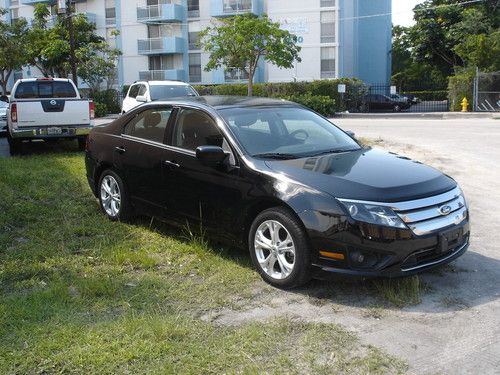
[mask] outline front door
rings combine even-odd
[[[215,121],[206,113],[198,109],[182,108],[178,112],[169,144],[172,146],[164,163],[169,172],[165,174],[166,178],[165,183],[170,193],[164,195],[168,201],[167,206],[171,207],[184,218],[197,223],[202,222],[207,229],[228,233],[232,232],[235,216],[241,211],[242,199],[240,188],[241,180],[235,158],[234,153],[218,128]],[[215,167],[209,167],[200,163],[196,156],[196,148],[203,145],[213,145],[222,147],[229,153],[227,166]]]

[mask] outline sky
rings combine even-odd
[[[416,4],[423,2],[423,0],[392,0],[392,20],[393,24],[397,25],[408,26],[412,25],[414,23],[413,18],[413,11],[412,11]]]

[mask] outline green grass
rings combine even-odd
[[[420,304],[423,292],[427,289],[427,285],[423,284],[419,277],[415,275],[411,277],[390,279],[382,279],[373,281],[374,286],[380,295],[388,302],[397,307],[401,307]]]
[[[252,299],[256,288],[264,288],[245,252],[208,245],[204,238],[192,232],[180,233],[156,220],[140,219],[130,224],[109,221],[100,212],[86,182],[82,154],[62,154],[0,159],[0,373],[73,373],[100,374],[131,373],[355,373],[399,373],[406,370],[406,365],[375,348],[362,346],[355,336],[334,324],[308,324],[284,318],[263,323],[221,327],[199,318],[207,313],[223,307],[230,308]]]

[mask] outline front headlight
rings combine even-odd
[[[339,199],[340,202],[345,206],[351,217],[355,220],[373,224],[405,229],[407,228],[403,221],[400,218],[391,208],[383,206],[362,203]]]

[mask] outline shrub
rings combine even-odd
[[[448,86],[448,97],[450,101],[450,111],[461,111],[461,103],[464,97],[466,97],[470,104],[469,109],[470,111],[472,104],[474,71],[464,70],[464,71],[457,73],[453,76],[449,77]]]
[[[284,99],[291,101],[301,104],[325,116],[332,116],[335,112],[335,101],[327,96],[314,95],[307,93],[308,94],[300,95],[284,96],[282,95],[278,97]]]
[[[271,83],[258,83],[254,84],[254,96],[284,98],[288,99],[292,97],[304,104],[303,101],[307,101],[309,105],[319,106],[320,110],[318,112],[330,115],[337,111],[356,111],[362,103],[363,96],[367,93],[367,87],[361,80],[353,78],[343,78],[334,80],[318,80],[310,82],[301,81],[297,82]],[[247,95],[247,84],[223,84],[221,85],[196,85],[195,88],[201,95],[230,95],[243,96]],[[346,84],[346,93],[342,95],[338,93],[338,84]],[[330,99],[327,108],[323,108],[321,102],[326,105],[325,97]],[[334,106],[332,111],[330,106]]]
[[[119,98],[118,91],[112,89],[108,90],[105,90],[98,92],[93,95],[93,99],[96,104],[101,104],[105,105],[100,107],[103,109],[106,108],[107,112],[103,114],[105,115],[111,113],[120,113],[121,109]]]
[[[98,117],[103,117],[110,113],[105,103],[95,102],[95,116]]]

